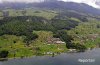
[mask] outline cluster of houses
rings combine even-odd
[[[84,36],[81,40],[81,43],[84,44],[84,42],[90,40],[95,41],[100,35],[98,34],[91,34],[87,35],[84,39]],[[80,38],[79,36],[78,38]]]
[[[99,34],[91,34],[87,36],[89,37],[88,38],[94,41],[95,39],[99,37]]]
[[[66,43],[60,40],[62,39],[58,38],[48,38],[47,40],[48,44],[63,44]]]

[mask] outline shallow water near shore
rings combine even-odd
[[[0,65],[99,65],[100,63],[100,48],[97,49],[89,50],[85,52],[75,53],[63,53],[54,57],[50,56],[35,56],[31,58],[16,59],[10,59],[7,61],[2,61],[1,60]]]

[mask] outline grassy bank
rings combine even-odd
[[[5,50],[9,51],[8,58],[21,57],[28,57],[36,55],[44,55],[48,54],[57,53],[66,52],[67,50],[66,45],[64,44],[48,44],[46,40],[48,37],[52,37],[53,33],[52,35],[52,32],[40,31],[35,31],[37,32],[32,32],[38,34],[39,36],[36,40],[32,40],[29,46],[25,45],[27,44],[23,42],[24,38],[24,36],[20,36],[10,35],[6,35],[0,36],[0,51]]]
[[[89,22],[80,23],[78,27],[77,25],[77,27],[70,30],[68,32],[69,35],[73,36],[74,40],[72,42],[76,44],[80,44],[85,46],[87,48],[92,48],[96,47],[100,45],[100,21],[93,19],[95,20],[91,20],[91,18]]]

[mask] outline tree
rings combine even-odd
[[[25,11],[27,10],[23,10],[22,13],[24,16],[25,16],[27,12]]]
[[[97,28],[100,28],[100,24],[99,25],[98,23]]]
[[[72,42],[70,42],[74,39],[70,36],[69,36],[65,30],[61,30],[57,32],[55,36],[54,34],[54,37],[58,37],[62,40],[66,42],[67,49],[68,48],[72,47]]]
[[[4,58],[8,57],[8,54],[9,52],[5,50],[1,51],[0,52],[0,58]]]
[[[79,52],[83,52],[87,49],[86,46],[85,46],[81,44],[78,43],[74,45],[75,49],[79,50]]]
[[[33,34],[31,33],[25,36],[27,37],[24,39],[24,43],[25,42],[28,47],[29,45],[31,40],[34,40],[39,37],[38,36],[37,34]]]

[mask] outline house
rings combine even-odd
[[[94,40],[99,37],[99,34],[91,34],[86,37],[89,39]]]
[[[48,38],[47,41],[49,44],[63,44],[66,43],[60,40],[62,39],[58,38]]]

